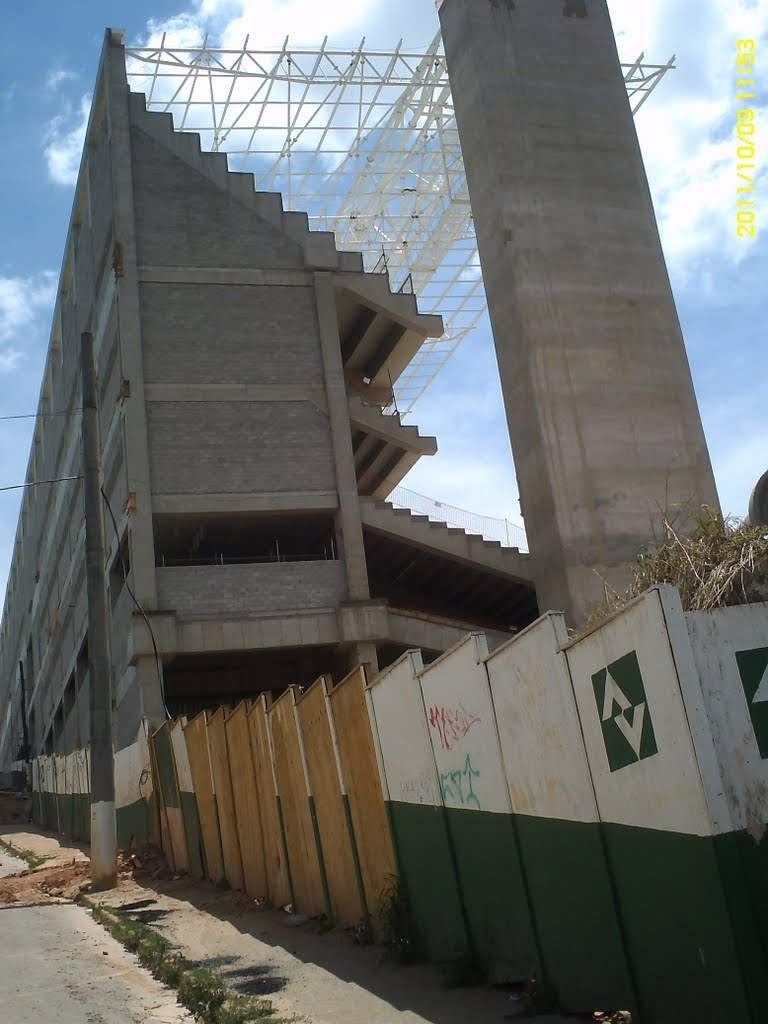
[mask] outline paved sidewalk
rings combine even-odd
[[[26,862],[19,858],[10,854],[2,847],[0,847],[0,878],[19,873],[20,872],[26,870],[27,866]]]
[[[73,861],[89,861],[88,848],[82,844],[78,844],[52,833],[36,830],[34,825],[0,825],[0,840],[36,856],[44,858],[46,866],[51,867],[69,864]]]
[[[174,994],[158,982],[96,922],[83,907],[71,904],[0,909],[0,992],[2,996],[2,1019],[17,1024],[40,1024],[45,1021],[60,1024],[176,1024],[194,1024],[192,1017],[178,1005]]]

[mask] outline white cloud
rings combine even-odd
[[[440,27],[433,0],[343,0],[321,3],[316,0],[194,0],[181,14],[165,20],[153,19],[149,21],[146,32],[132,44],[143,46],[159,46],[164,33],[166,44],[181,47],[198,47],[207,35],[210,45],[228,49],[241,49],[247,37],[249,48],[267,50],[281,48],[287,37],[293,47],[319,46],[327,36],[330,47],[357,47],[364,36],[371,47],[392,48],[403,36],[407,45],[417,50],[429,43]]]
[[[0,343],[10,343],[0,349],[0,373],[6,373],[15,369],[23,358],[25,343],[31,330],[38,331],[40,315],[50,312],[56,293],[56,275],[52,272],[46,271],[30,277],[0,277]]]
[[[663,63],[675,52],[676,68],[668,73],[637,117],[636,122],[666,255],[672,274],[682,281],[700,282],[709,261],[725,259],[734,266],[753,250],[752,243],[738,240],[735,230],[736,198],[736,145],[734,138],[736,99],[736,39],[754,37],[759,53],[768,48],[768,0],[697,0],[695,5],[689,0],[673,6],[664,3],[628,4],[621,0],[611,0],[610,5],[622,60],[633,60],[644,50],[648,62]],[[768,117],[768,104],[758,99],[754,105],[763,121]],[[765,169],[758,187],[766,183]]]
[[[62,82],[76,80],[80,77],[78,73],[69,69],[63,68],[51,70],[46,78],[45,87],[51,91],[55,91]]]
[[[50,179],[57,184],[70,186],[76,184],[85,134],[89,117],[91,96],[83,95],[78,108],[74,110],[68,103],[64,112],[51,120],[45,134],[45,144],[44,151]]]

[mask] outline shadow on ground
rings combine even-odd
[[[176,939],[176,920],[185,917],[185,904],[272,948],[278,956],[288,953],[306,965],[316,965],[335,977],[373,994],[399,1012],[409,1011],[430,1024],[491,1024],[513,1020],[552,1024],[592,1020],[592,1015],[533,1014],[520,998],[520,986],[485,988],[448,988],[444,972],[434,964],[402,965],[390,960],[383,946],[359,946],[352,931],[318,931],[317,921],[291,927],[288,913],[261,908],[241,893],[220,890],[210,883],[186,878],[180,880],[140,879],[143,888],[155,892],[161,905],[152,910],[148,900],[135,902],[133,914],[155,914],[160,932]],[[199,959],[199,964],[217,968],[233,989],[242,995],[269,996],[283,992],[291,998],[292,972],[268,965],[256,965],[238,954],[236,939],[229,939],[233,950],[222,949],[221,955]],[[150,923],[147,916],[138,919]]]

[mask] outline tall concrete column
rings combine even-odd
[[[440,11],[449,75],[464,158],[525,524],[534,561],[540,609],[563,609],[572,624],[581,625],[604,591],[601,577],[619,591],[627,586],[630,565],[665,511],[685,530],[689,509],[705,503],[717,507],[716,490],[642,160],[605,0],[443,0]]]
[[[344,560],[348,584],[349,598],[353,601],[368,600],[370,596],[360,511],[358,488],[355,473],[347,395],[344,377],[332,276],[325,272],[314,272],[314,279],[318,321],[326,388],[331,440],[333,449],[339,505],[337,520],[337,535],[341,541],[341,554]]]

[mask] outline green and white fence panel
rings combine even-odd
[[[184,732],[186,718],[179,718],[170,729],[170,740],[175,765],[179,796],[183,818],[190,872],[194,876],[202,879],[205,875],[203,844],[199,816]]]
[[[471,634],[419,673],[429,731],[473,952],[485,967],[491,983],[527,979],[540,974],[540,959],[510,806],[508,787],[502,763],[485,662],[489,652],[484,634]]]
[[[719,856],[735,929],[753,1001],[762,1013],[759,1020],[768,1020],[768,837],[765,830],[768,824],[768,604],[755,604],[686,614],[687,626],[718,762],[718,776],[705,781],[723,793],[728,804],[729,824],[722,822],[716,831]]]
[[[465,917],[458,886],[454,863],[418,676],[423,667],[421,652],[409,651],[377,677],[369,686],[369,707],[373,713],[376,740],[383,774],[383,785],[400,878],[417,941],[424,954],[432,961],[454,960],[465,956],[469,949]]]
[[[486,662],[511,806],[546,978],[561,1006],[589,1012],[597,1007],[633,1009],[636,1001],[611,885],[594,794],[568,669],[562,647],[568,640],[563,614],[549,613],[490,655]]]
[[[53,754],[37,757],[33,763],[33,819],[45,829],[58,830],[58,811],[56,799],[55,767]]]
[[[90,834],[90,774],[89,753],[88,749],[78,749],[63,757],[57,759],[63,776],[64,784],[58,794],[60,830],[66,835],[81,842],[89,842]]]
[[[729,816],[721,790],[707,789],[702,779],[716,773],[715,756],[679,597],[671,586],[649,590],[599,628],[568,646],[566,651],[621,921],[639,999],[639,1020],[663,1024],[688,1020],[703,1024],[738,1024],[756,1020],[749,1008],[714,836]]]
[[[153,801],[154,788],[148,737],[147,721],[142,721],[136,741],[115,753],[115,793],[117,840],[119,848],[127,850],[155,837]]]

